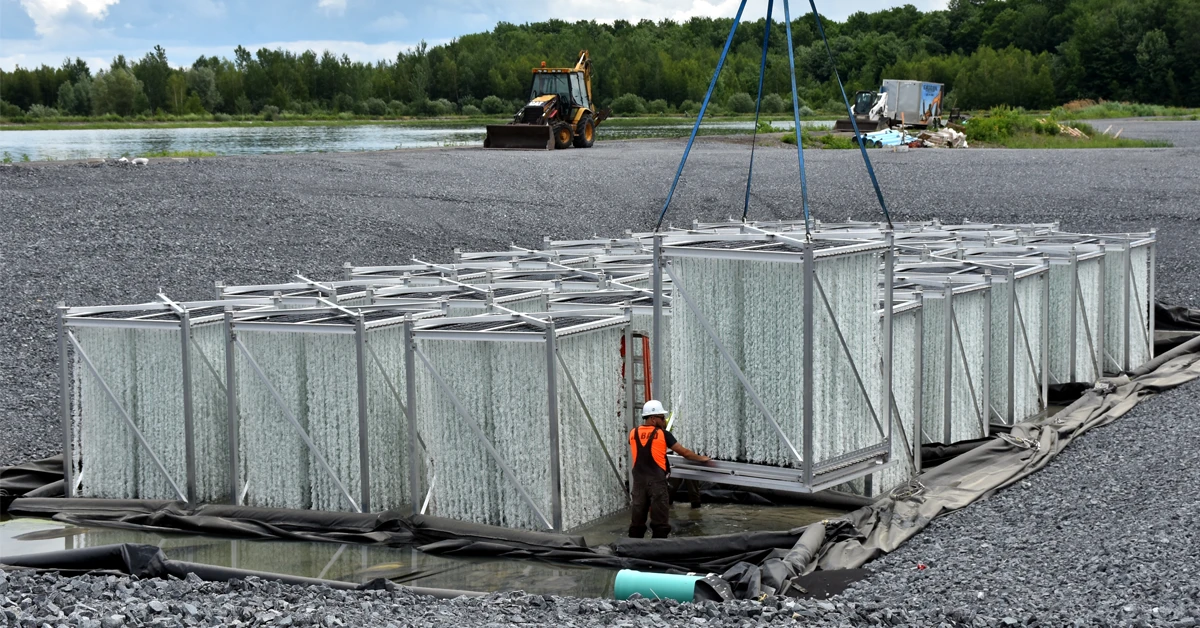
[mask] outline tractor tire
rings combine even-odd
[[[574,148],[589,148],[593,146],[595,139],[595,124],[591,114],[584,114],[577,125],[578,132],[573,141]]]
[[[558,123],[553,128],[554,144],[556,149],[561,149],[570,148],[572,141],[572,134],[570,126],[564,123]]]

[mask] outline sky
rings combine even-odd
[[[739,0],[37,0],[0,0],[0,68],[10,70],[15,66],[60,65],[66,57],[85,59],[93,71],[105,69],[116,54],[138,59],[158,44],[165,48],[171,65],[188,66],[200,55],[233,56],[233,49],[240,44],[253,51],[263,47],[302,51],[308,49],[349,55],[353,60],[372,61],[389,58],[423,40],[432,45],[446,42],[462,35],[491,30],[497,22],[526,23],[556,18],[570,21],[592,19],[605,22],[617,20],[664,19],[685,20],[694,16],[729,17],[735,15]],[[910,3],[922,10],[945,8],[946,0],[870,0],[855,2],[825,0],[817,5],[823,15],[840,21],[854,11],[871,11]],[[766,0],[749,0],[744,17],[757,20],[765,14]],[[807,12],[807,1],[793,2],[792,13]]]

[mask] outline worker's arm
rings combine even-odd
[[[677,442],[671,446],[671,450],[688,460],[700,462],[711,461],[711,457],[700,455],[683,446]]]

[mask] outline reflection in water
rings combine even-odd
[[[479,559],[438,556],[422,553],[416,549],[286,541],[253,541],[99,528],[78,528],[47,520],[17,519],[0,523],[0,557],[122,543],[139,543],[159,546],[171,558],[182,561],[351,582],[364,582],[380,577],[415,586],[483,591],[523,590],[529,593],[611,598],[615,571],[527,560]],[[715,504],[693,509],[687,503],[673,505],[672,520],[675,536],[703,536],[757,530],[786,530],[841,514],[841,511],[802,506],[758,506]],[[624,535],[628,525],[628,512],[607,517],[576,531],[592,546],[608,543]]]
[[[167,151],[203,151],[226,155],[302,152],[352,152],[447,146],[481,146],[485,133],[484,126],[453,128],[427,128],[392,125],[364,125],[308,126],[170,128],[108,129],[95,130],[73,129],[47,131],[31,130],[0,130],[0,152],[7,152],[12,159],[19,161],[24,154],[34,161],[134,156]],[[602,126],[598,131],[599,140],[641,137],[682,137],[690,133],[690,123],[682,119],[678,125]],[[702,128],[709,133],[732,133],[748,131],[754,127],[752,122],[706,122]],[[791,120],[771,122],[774,127],[790,130],[794,125]],[[805,121],[801,124],[831,124],[827,121]]]

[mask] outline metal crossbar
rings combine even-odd
[[[683,299],[685,304],[701,324],[727,365],[732,370],[755,405],[772,426],[781,440],[798,462],[804,463],[804,459],[788,438],[779,424],[765,406],[761,399],[748,379],[729,354],[707,320],[692,300],[669,266],[663,267],[672,281],[673,291],[678,293]]]
[[[479,424],[454,393],[448,384],[422,351],[416,347],[412,347],[413,353],[420,359],[439,387],[451,402],[477,438],[505,475],[517,490],[519,495],[534,512],[546,528],[551,530],[555,527],[535,503],[513,470],[486,437]]]
[[[363,510],[358,503],[350,494],[345,486],[320,452],[311,438],[287,406],[286,402],[254,358],[252,354],[239,338],[235,338],[234,343],[246,358],[249,364],[269,391],[286,419],[297,433],[317,460],[321,467],[334,483],[342,495],[351,505],[355,510],[361,513]]]
[[[161,460],[152,448],[144,436],[102,376],[73,333],[66,330],[66,336],[74,347],[77,354],[88,368],[89,372],[93,375],[102,388],[109,400],[115,407],[135,437],[149,455],[155,465],[169,484],[181,501],[187,502],[188,498],[169,474]]]

